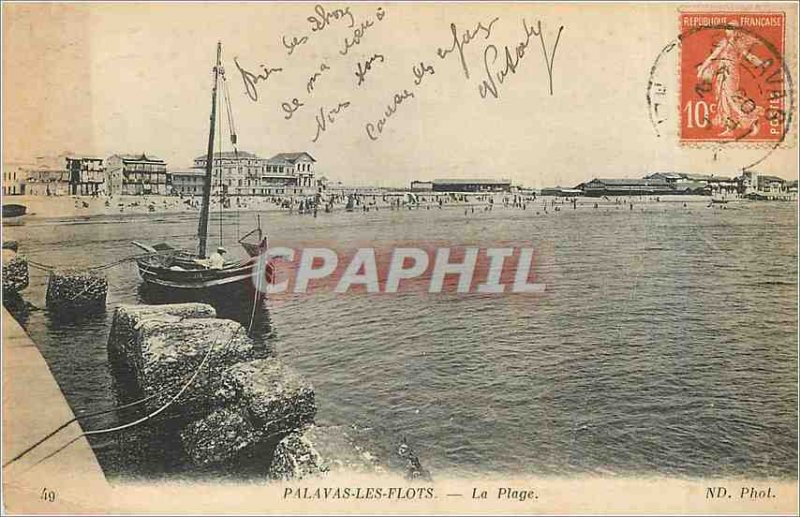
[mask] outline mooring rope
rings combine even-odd
[[[68,268],[71,271],[99,271],[111,268],[125,263],[134,261],[143,258],[154,255],[153,253],[148,253],[142,254],[133,255],[106,263],[95,266],[90,266],[83,268]],[[66,270],[67,268],[61,267],[40,262],[25,258],[26,262],[31,266],[37,269],[47,272],[51,272],[61,270]]]
[[[192,384],[209,359],[218,342],[216,340],[209,348],[201,362],[181,388],[168,402],[153,412],[137,420],[109,428],[96,430],[84,431],[60,448],[43,458],[32,466],[35,466],[56,454],[80,438],[85,436],[105,434],[119,431],[134,427],[155,417],[170,407]],[[3,469],[22,458],[76,421],[82,420],[122,410],[142,404],[175,387],[175,385],[171,385],[141,399],[132,402],[106,409],[74,417],[61,425],[2,465]],[[247,329],[248,333],[252,331],[258,302],[261,273],[261,269],[259,266],[257,287],[254,291],[253,305]],[[139,254],[88,269],[92,270],[105,269],[152,254]],[[28,260],[28,263],[51,274],[57,269],[53,266]],[[244,327],[240,325],[222,348],[228,347]],[[88,290],[92,285],[87,287],[84,291]]]
[[[209,359],[218,342],[216,340],[209,348],[201,362],[178,392],[159,408],[148,415],[128,423],[109,428],[96,430],[84,431],[58,449],[36,462],[31,468],[54,456],[76,441],[81,437],[111,433],[134,427],[155,417],[170,407],[192,384]],[[139,405],[173,388],[174,384],[136,401],[85,415],[77,416],[66,422],[4,464],[1,468],[5,468],[23,457],[76,421],[106,414]],[[254,309],[251,313],[248,332],[252,330],[257,300],[258,290],[256,290],[254,300]],[[237,336],[244,327],[240,325],[230,337],[223,347],[227,347]]]
[[[166,391],[171,390],[176,385],[170,385],[150,395],[132,402],[117,406],[74,417],[58,427],[2,465],[3,468],[20,459],[24,456],[68,426],[77,421],[95,417],[136,406],[142,404],[147,401],[152,399]]]

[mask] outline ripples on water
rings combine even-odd
[[[356,424],[393,437],[405,435],[434,475],[603,473],[696,476],[797,476],[797,224],[794,204],[740,204],[724,210],[663,204],[647,204],[647,211],[568,209],[547,215],[500,209],[465,216],[458,210],[337,214],[314,218],[281,213],[262,215],[273,246],[333,243],[340,248],[404,242],[491,246],[496,242],[530,243],[538,252],[535,271],[548,286],[544,294],[532,296],[493,296],[436,294],[285,296],[271,300],[269,346],[316,385],[319,423]],[[31,311],[24,325],[41,348],[74,410],[112,406],[114,401],[106,358],[106,339],[114,305],[139,302],[136,266],[130,263],[109,271],[108,312],[83,322],[57,322],[44,311]],[[26,226],[6,228],[7,237],[21,240],[21,251],[34,260],[73,268],[107,262],[137,253],[131,240],[165,240],[192,248],[195,220],[192,215],[173,216],[113,216],[88,220],[29,220]],[[92,441],[107,472],[125,473],[125,466],[116,460],[113,439]],[[44,306],[45,276],[35,270],[25,297],[39,307]],[[236,248],[237,216],[225,217],[228,250]],[[249,230],[255,215],[241,214],[241,234]],[[91,422],[91,429],[115,423],[113,415]]]

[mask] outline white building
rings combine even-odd
[[[291,194],[306,194],[315,191],[314,168],[315,159],[307,152],[281,153],[266,159],[246,151],[215,153],[212,171],[212,195],[249,196],[257,196]],[[206,155],[194,159],[194,170],[206,171]],[[190,181],[186,171],[179,171],[182,176],[178,182]],[[173,187],[175,183],[175,176],[173,176]],[[198,192],[202,195],[202,189]]]

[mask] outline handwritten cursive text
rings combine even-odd
[[[281,72],[283,68],[268,68],[264,65],[261,65],[262,73],[258,74],[255,74],[242,68],[238,62],[238,58],[234,56],[234,61],[242,77],[244,84],[246,93],[254,102],[258,100],[258,95],[257,84],[259,81],[266,80],[274,73]]]
[[[326,131],[329,123],[333,124],[336,119],[335,115],[337,115],[344,109],[350,107],[350,101],[346,101],[338,104],[339,105],[335,108],[327,110],[321,106],[318,113],[315,117],[317,125],[316,132],[312,142],[316,143],[322,133]]]
[[[478,87],[481,97],[485,98],[490,94],[495,98],[499,98],[499,91],[498,84],[502,85],[511,74],[516,74],[520,62],[525,56],[532,36],[536,36],[540,40],[549,78],[549,89],[551,96],[553,93],[552,80],[553,60],[564,26],[559,27],[555,42],[549,57],[547,52],[541,22],[539,20],[535,27],[528,27],[527,22],[523,19],[522,24],[527,38],[512,49],[505,45],[504,51],[505,63],[502,69],[493,72],[491,65],[495,64],[499,56],[499,52],[496,46],[492,44],[486,46],[484,50],[484,64],[486,76]]]
[[[469,70],[464,54],[464,47],[474,40],[479,33],[483,34],[485,40],[490,37],[493,25],[499,20],[499,17],[495,17],[485,27],[481,21],[471,30],[466,30],[459,36],[457,28],[455,23],[451,23],[450,27],[453,39],[453,43],[449,49],[437,48],[437,54],[439,58],[444,59],[450,54],[457,50],[459,55],[463,71],[467,79],[470,77]]]

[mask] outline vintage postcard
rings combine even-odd
[[[790,2],[691,3],[471,2],[3,2],[2,7],[2,297],[2,505],[7,514],[319,514],[798,515],[798,5]]]

